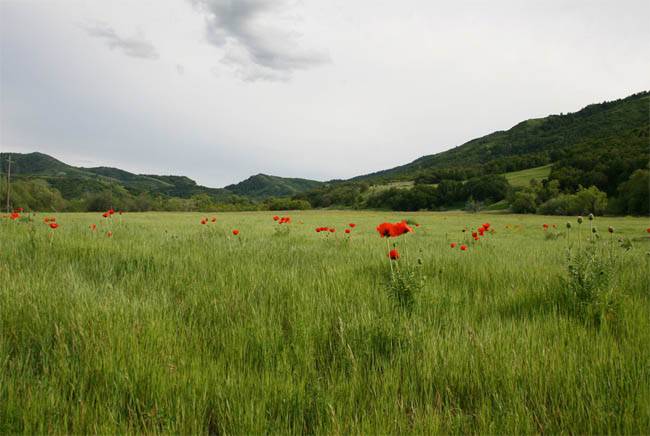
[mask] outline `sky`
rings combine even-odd
[[[186,175],[209,187],[222,187],[258,173],[323,180],[348,178],[404,164],[424,155],[435,154],[497,130],[505,130],[526,119],[576,111],[588,104],[621,98],[650,88],[650,2],[646,0],[533,0],[529,1],[331,0],[0,0],[0,152],[44,152],[75,166],[113,166],[137,173]]]

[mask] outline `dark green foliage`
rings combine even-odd
[[[258,174],[247,179],[237,184],[230,185],[225,188],[229,191],[236,194],[253,198],[265,198],[285,196],[289,196],[321,186],[322,182],[311,180],[296,178],[286,178],[262,174]]]
[[[629,180],[621,184],[618,189],[619,193],[619,204],[620,210],[616,211],[620,213],[639,215],[646,215],[650,214],[650,170],[637,170],[630,176]]]
[[[552,198],[539,206],[537,212],[541,214],[552,215],[586,215],[590,213],[598,215],[602,215],[607,208],[607,195],[593,186],[589,188],[580,188],[576,194],[561,194],[556,197]]]

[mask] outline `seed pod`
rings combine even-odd
[[[594,218],[594,217],[593,213],[590,213],[588,217],[588,218],[591,222]]]
[[[614,233],[614,228],[611,226],[608,227],[608,232],[610,233]]]
[[[582,216],[578,216],[577,220],[578,224],[582,224],[583,220],[583,217]]]
[[[597,232],[597,228],[595,227],[592,228],[592,233],[596,234]]]
[[[571,228],[571,224],[572,223],[568,222],[566,224],[567,229],[570,229]]]

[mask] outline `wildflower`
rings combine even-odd
[[[399,259],[400,256],[397,250],[395,249],[391,249],[388,255],[391,260],[395,260]]]
[[[460,246],[460,250],[462,251],[466,251],[467,250],[467,246],[464,244]]]
[[[454,242],[450,244],[451,249],[452,248],[454,248],[458,245]]]
[[[112,231],[108,231],[106,234],[107,237],[112,237],[113,235]]]
[[[381,223],[376,229],[382,237],[390,237],[391,235],[392,224],[388,223]]]
[[[393,227],[393,231],[394,235],[391,236],[399,236],[403,234],[413,232],[412,228],[408,226],[405,220],[402,221],[394,224]]]
[[[108,214],[110,213],[106,212],[101,215],[105,218],[106,218],[110,215]]]
[[[96,224],[91,224],[90,227],[91,230],[94,231],[96,230]]]
[[[274,217],[273,215],[273,220],[276,221],[277,221],[281,218],[279,216],[275,215]]]
[[[211,222],[215,223],[217,221],[216,217],[212,217],[211,220]]]
[[[548,228],[549,227],[548,224],[543,224],[543,229],[546,231]]]
[[[54,229],[58,228],[59,225],[57,223],[53,222],[49,223],[49,225],[50,229]]]
[[[328,229],[330,233],[334,233],[336,231],[335,228],[330,228]]]
[[[478,229],[478,232],[480,236],[484,236],[485,229],[483,228],[485,227],[482,227]]]
[[[345,229],[345,233],[348,234],[352,233],[350,232],[352,231],[348,228],[349,229]]]
[[[16,220],[16,219],[20,218],[20,214],[16,212],[13,212],[10,216],[10,217],[12,220]]]
[[[350,223],[348,224],[350,228],[355,228],[356,226],[356,224],[354,223]]]
[[[207,218],[206,220],[205,218],[201,220],[200,223],[203,225],[207,224]]]
[[[239,230],[237,229],[233,229],[235,230],[232,230],[233,235],[237,236],[239,234]]]
[[[472,237],[475,239],[477,239],[478,235],[478,233],[474,231],[473,233],[472,231]]]

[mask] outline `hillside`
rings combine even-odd
[[[298,178],[286,178],[262,174],[257,174],[239,183],[226,186],[225,189],[238,195],[259,199],[264,198],[294,195],[320,186],[324,183],[316,181]]]
[[[470,141],[447,151],[422,157],[408,164],[357,177],[351,180],[362,180],[373,182],[392,180],[413,180],[420,176],[440,170],[444,173],[453,170],[470,173],[481,172],[499,174],[546,165],[560,160],[585,144],[590,144],[596,141],[617,141],[626,136],[632,136],[623,147],[631,146],[634,151],[647,152],[647,137],[650,102],[650,93],[646,91],[619,100],[590,105],[577,112],[561,115],[553,115],[543,118],[526,120],[505,131],[498,131]]]

